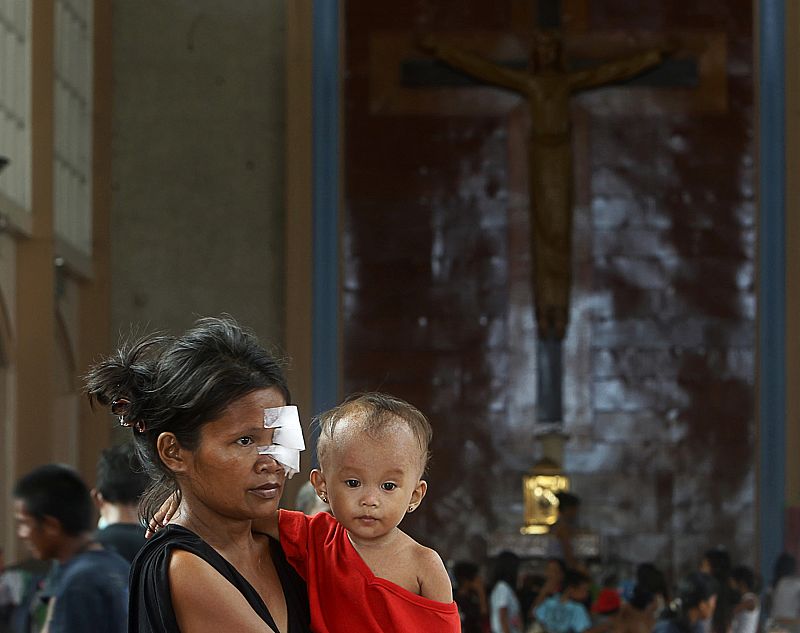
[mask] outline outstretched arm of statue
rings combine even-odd
[[[481,81],[520,93],[528,92],[527,79],[527,74],[504,67],[469,51],[440,42],[428,34],[419,39],[418,45],[422,50],[452,67]]]
[[[581,71],[569,73],[570,88],[574,91],[587,89],[601,86],[611,83],[627,80],[661,63],[667,53],[661,49],[654,49],[627,58],[602,64],[597,67]]]

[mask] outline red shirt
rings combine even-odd
[[[318,633],[460,633],[460,620],[455,602],[446,604],[414,594],[394,583],[375,576],[348,539],[345,528],[328,513],[322,513],[309,517],[299,512],[281,510],[279,516],[280,542],[287,559],[307,583],[311,615],[311,630]]]

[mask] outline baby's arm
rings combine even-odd
[[[420,595],[429,599],[448,604],[452,603],[453,599],[451,582],[444,565],[438,553],[431,549],[419,545],[417,552],[418,581],[420,586]]]
[[[253,520],[252,525],[252,532],[265,534],[279,541],[279,515],[281,511],[280,509],[272,515],[268,517]]]

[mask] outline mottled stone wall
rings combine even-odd
[[[565,465],[585,503],[582,524],[602,536],[605,561],[637,562],[654,559],[675,572],[693,565],[706,547],[723,543],[747,563],[754,558],[754,250],[755,228],[751,2],[632,2],[597,3],[564,2],[573,41],[632,31],[646,42],[677,33],[693,41],[715,40],[720,55],[702,58],[699,88],[615,88],[576,98],[573,105],[575,173],[574,286],[570,329],[565,347]],[[382,388],[411,400],[429,415],[436,429],[429,496],[406,526],[449,558],[480,555],[484,539],[519,528],[522,509],[520,478],[540,454],[535,437],[535,329],[531,306],[525,154],[527,108],[499,90],[424,88],[375,95],[376,78],[399,70],[389,55],[376,55],[376,42],[428,32],[467,34],[479,31],[508,51],[525,35],[526,2],[440,2],[385,5],[353,0],[346,4],[347,77],[345,85],[344,366],[345,390]]]

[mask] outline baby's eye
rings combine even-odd
[[[391,491],[397,488],[397,484],[393,482],[384,482],[381,486],[383,490],[387,491]]]
[[[345,485],[351,488],[355,488],[359,486],[360,486],[360,482],[358,480],[352,479],[347,479],[349,480],[345,480]]]
[[[254,441],[253,440],[252,436],[244,436],[236,440],[236,443],[242,446],[248,446],[252,445]]]

